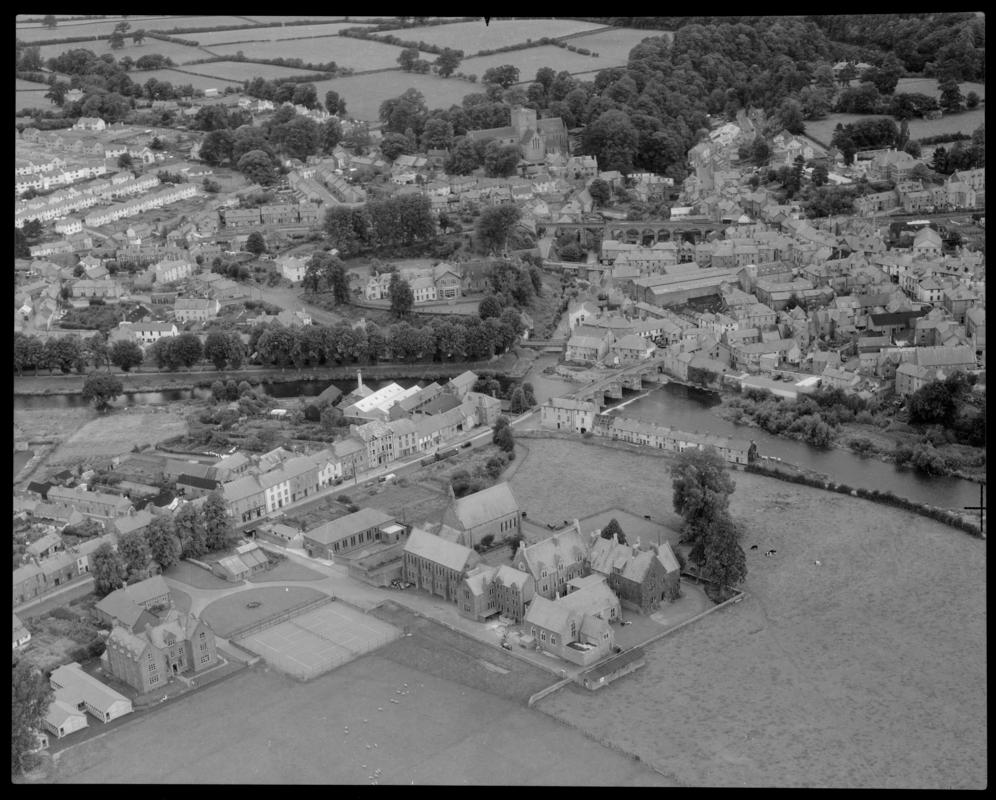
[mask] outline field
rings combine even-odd
[[[747,599],[649,647],[648,666],[600,693],[590,694],[571,688],[540,702],[540,709],[644,760],[683,785],[932,788],[978,788],[986,785],[986,680],[985,543],[937,523],[860,500],[738,473],[730,510],[748,526],[743,544],[748,558]],[[603,472],[619,476],[612,484],[629,486],[633,510],[649,499],[647,483],[629,472],[617,473],[615,454],[606,450]],[[548,463],[545,493],[560,495],[563,480],[591,486],[576,470],[558,472]],[[537,467],[527,461],[511,483],[518,497]],[[556,451],[556,464],[581,462],[576,452]],[[670,506],[670,492],[665,487],[659,500]],[[659,723],[665,708],[669,723],[665,730]],[[613,490],[598,492],[604,505]],[[519,497],[523,505],[540,501]]]
[[[550,682],[549,674],[421,619],[412,636],[401,639],[305,684],[272,672],[247,671],[198,694],[196,702],[184,699],[107,735],[66,750],[58,756],[54,782],[147,783],[389,784],[556,785],[669,785],[666,780],[629,757],[610,750],[524,705],[527,697]],[[488,663],[474,656],[485,653]],[[157,758],[144,757],[154,749]]]
[[[543,67],[549,67],[557,72],[564,71],[576,73],[618,66],[617,62],[607,63],[602,59],[571,52],[553,45],[547,45],[467,59],[460,63],[459,71],[469,74],[477,74],[479,79],[487,69],[508,64],[519,68],[520,81],[527,83],[532,82],[537,71]]]
[[[665,35],[673,40],[673,34],[665,31],[632,29],[626,28],[613,28],[615,29],[580,36],[569,39],[567,43],[580,48],[585,48],[599,54],[599,58],[592,60],[597,64],[599,69],[625,65],[628,61],[630,51],[644,39],[649,37]]]
[[[359,22],[381,18],[376,16],[334,16],[314,15],[302,15],[252,16],[246,18],[259,22],[270,23],[276,24],[304,20],[328,20],[329,22],[344,21],[348,21],[350,26],[355,26]]]
[[[264,658],[271,667],[301,679],[312,679],[382,646],[399,637],[402,632],[394,626],[356,610],[343,603],[330,603],[238,640],[240,645]]]
[[[33,81],[29,81],[18,78],[15,78],[15,92],[22,91],[38,91],[39,89],[44,93],[48,87]]]
[[[471,22],[457,22],[446,25],[421,27],[384,31],[385,34],[395,35],[404,40],[461,49],[468,57],[484,49],[491,49],[548,37],[558,37],[603,28],[598,24],[565,19],[534,18],[514,20],[493,20],[486,26],[483,19]]]
[[[356,26],[351,23],[327,23],[314,25],[300,25],[287,27],[280,25],[250,29],[245,29],[207,32],[196,35],[196,39],[202,47],[213,49],[214,45],[246,41],[259,42],[272,41],[319,35],[326,36],[336,36],[340,30]]]
[[[214,601],[204,608],[201,617],[219,636],[227,637],[230,633],[253,623],[270,618],[293,606],[325,596],[321,591],[307,587],[260,587],[235,593]],[[260,607],[249,609],[245,604],[254,600],[261,601]]]
[[[182,417],[164,409],[136,409],[129,411],[116,411],[98,417],[74,432],[61,444],[49,458],[49,464],[65,463],[94,456],[105,456],[118,455],[130,452],[135,446],[152,444],[187,432],[187,423]]]
[[[267,58],[294,57],[313,63],[324,63],[330,61],[357,71],[398,68],[397,60],[403,48],[377,42],[337,36],[326,37],[288,42],[278,41],[210,46],[211,51],[219,55],[235,55],[240,49],[249,57]],[[435,55],[422,53],[421,57],[433,60]]]
[[[31,26],[17,26],[15,35],[28,44],[36,41],[67,37],[88,36],[108,36],[121,20],[116,18],[108,20],[68,23],[61,23],[54,29]],[[183,16],[181,17],[133,18],[129,20],[131,24],[131,31],[141,27],[148,31],[166,30],[178,27],[214,27],[222,25],[246,25],[248,20],[240,17],[230,16]],[[69,43],[63,46],[68,49],[82,46],[86,43]]]
[[[45,97],[47,89],[41,90],[19,90],[15,92],[15,111],[20,111],[24,109],[33,108],[48,109],[54,107],[51,101]]]
[[[415,88],[424,95],[427,107],[431,110],[437,108],[448,108],[454,104],[459,104],[465,95],[482,91],[480,85],[457,79],[447,79],[432,75],[407,74],[398,70],[389,72],[331,79],[315,82],[319,98],[324,98],[326,91],[336,90],[347,102],[347,112],[350,117],[370,121],[377,121],[381,103],[385,100],[397,97],[409,88]]]
[[[235,585],[211,573],[204,569],[186,561],[180,561],[164,573],[166,577],[185,583],[193,587],[203,589],[224,589],[231,588]]]
[[[236,85],[242,82],[238,80],[226,80],[191,74],[170,69],[159,69],[161,70],[133,71],[128,74],[134,82],[144,85],[150,78],[159,81],[168,81],[175,86],[190,84],[196,89],[216,88],[222,91],[226,85]],[[199,71],[201,67],[210,65],[193,65],[189,68]]]
[[[959,132],[971,135],[974,130],[985,121],[985,108],[977,108],[971,111],[967,111],[952,115],[946,115],[936,120],[926,120],[918,118],[909,120],[909,130],[911,139],[916,139]],[[831,114],[821,120],[807,121],[805,131],[806,135],[827,147],[838,123],[846,125],[863,119],[892,118],[882,115]]]
[[[895,89],[895,93],[920,93],[939,98],[940,94],[937,78],[900,78]],[[985,84],[973,82],[962,82],[959,87],[963,95],[967,95],[969,91],[974,91],[981,99],[985,99]]]
[[[141,44],[135,45],[130,38],[126,38],[125,47],[115,50],[110,47],[106,39],[79,43],[42,45],[40,51],[43,59],[55,57],[70,49],[78,48],[90,50],[97,55],[112,54],[118,59],[128,56],[135,60],[147,55],[159,54],[171,58],[175,63],[180,64],[197,59],[207,57],[207,53],[197,48],[172,42],[168,42],[147,37]]]
[[[234,61],[223,61],[192,65],[189,69],[206,76],[215,77],[226,81],[240,83],[258,76],[268,80],[278,79],[287,77],[312,75],[319,76],[324,74],[305,69]],[[286,43],[278,46],[286,54],[288,48]]]

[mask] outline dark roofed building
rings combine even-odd
[[[182,474],[177,477],[176,482],[177,489],[183,493],[186,498],[195,498],[205,496],[218,489],[220,485],[218,481],[213,478],[201,477],[194,475]]]

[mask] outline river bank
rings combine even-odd
[[[114,373],[121,379],[124,393],[135,393],[193,389],[199,387],[209,387],[215,380],[240,382],[244,380],[254,385],[261,383],[282,383],[313,380],[341,381],[354,380],[359,370],[369,380],[390,380],[400,378],[416,378],[422,380],[448,379],[469,370],[474,372],[491,371],[518,377],[528,368],[529,361],[510,353],[490,361],[466,362],[387,363],[344,365],[332,367],[288,368],[259,367],[230,370],[195,369],[181,372],[149,371]],[[75,395],[81,394],[85,375],[64,375],[15,376],[13,395],[18,396]]]

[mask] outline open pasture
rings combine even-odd
[[[290,41],[272,41],[210,46],[211,51],[221,55],[234,55],[241,49],[248,57],[267,58],[298,58],[311,63],[325,63],[333,60],[339,65],[358,71],[396,68],[402,48],[396,46],[335,35],[325,37]],[[435,60],[434,54],[420,53],[421,58]]]
[[[908,77],[899,79],[895,91],[897,93],[919,93],[940,98],[940,92],[937,78]],[[985,99],[985,84],[973,82],[963,82],[958,86],[963,95],[967,95],[969,91],[974,91],[981,99]]]
[[[258,76],[268,80],[305,75],[313,75],[317,77],[323,74],[311,70],[273,65],[234,61],[223,61],[192,65],[190,69],[207,76],[236,83],[240,83]],[[287,51],[286,45],[282,45],[283,52]]]
[[[259,22],[277,24],[301,21],[321,20],[331,22],[337,22],[342,21],[347,22],[351,26],[355,26],[357,23],[369,20],[381,19],[377,16],[329,16],[314,14],[306,15],[274,15],[259,16],[253,15],[246,18]]]
[[[713,614],[647,648],[647,667],[596,694],[569,688],[540,702],[538,708],[634,755],[684,785],[806,787],[981,788],[987,784],[986,565],[986,543],[934,521],[858,499],[738,472],[730,512],[747,525],[743,540],[748,570],[745,601]],[[662,497],[670,504],[670,489],[663,486]],[[670,722],[665,730],[659,723],[664,712]]]
[[[393,625],[337,602],[330,603],[240,639],[239,644],[262,657],[274,668],[303,680],[311,679],[380,647],[401,636],[401,631]]]
[[[400,70],[330,79],[315,83],[319,98],[324,98],[326,91],[335,90],[346,100],[348,116],[362,120],[378,121],[380,104],[385,100],[399,96],[409,88],[414,88],[423,93],[428,109],[448,108],[452,105],[459,104],[465,95],[481,91],[480,85],[456,79],[447,79],[432,75],[405,73]]]
[[[571,45],[581,48],[585,48],[600,55],[598,59],[591,59],[597,64],[599,69],[625,65],[628,61],[630,51],[645,38],[663,36],[673,39],[673,33],[664,31],[641,29],[619,28],[610,29],[574,37],[568,40]]]
[[[241,81],[207,77],[203,75],[197,75],[170,69],[163,69],[159,70],[135,71],[129,73],[132,80],[143,85],[151,78],[161,82],[168,81],[175,86],[190,84],[196,89],[216,88],[222,91],[226,85],[241,84]],[[199,67],[206,65],[191,65],[191,69],[200,71]]]
[[[558,37],[597,29],[604,26],[593,23],[567,19],[537,18],[510,20],[491,20],[487,26],[483,18],[470,22],[455,22],[451,24],[391,30],[382,33],[396,36],[407,41],[420,42],[463,50],[468,57],[482,50],[517,44],[546,37]]]
[[[505,65],[515,66],[519,71],[520,81],[529,83],[533,81],[538,70],[547,66],[556,72],[565,71],[572,73],[578,73],[601,69],[612,66],[618,66],[617,62],[605,63],[603,59],[579,54],[551,45],[544,45],[525,49],[465,59],[458,69],[468,75],[476,74],[480,80],[486,70]]]
[[[279,25],[249,29],[236,29],[225,31],[215,31],[196,34],[196,39],[201,46],[213,49],[214,45],[242,42],[267,42],[311,36],[336,36],[341,29],[355,27],[352,23],[322,23],[324,24],[287,26]]]
[[[926,120],[919,118],[909,120],[909,131],[911,139],[917,139],[952,133],[963,133],[969,135],[985,120],[985,108],[977,108],[973,110],[945,116],[935,120]],[[865,119],[894,119],[884,115],[865,115],[836,113],[828,115],[823,120],[809,121],[805,123],[805,135],[828,147],[837,123],[846,125]]]
[[[40,90],[43,92],[47,91],[48,87],[44,84],[32,81],[28,81],[20,78],[15,78],[15,92],[24,91],[36,91]]]
[[[15,106],[15,111],[19,111],[32,108],[46,109],[55,108],[51,101],[44,96],[48,89],[44,90],[22,90],[16,91],[14,96]]]
[[[112,33],[116,25],[122,21],[118,16],[110,19],[97,21],[61,22],[55,29],[49,29],[42,26],[16,26],[16,36],[28,44],[37,41],[81,36],[106,37]],[[214,16],[191,16],[136,18],[129,18],[130,27],[129,32],[142,28],[147,31],[163,31],[175,28],[205,28],[226,25],[238,26],[248,24],[246,19],[234,16],[212,15]],[[65,48],[79,47],[82,43],[68,43]]]
[[[141,44],[135,44],[131,39],[126,37],[125,45],[117,50],[111,48],[106,39],[78,43],[41,45],[40,52],[43,59],[53,58],[71,49],[87,49],[99,56],[111,53],[118,60],[127,56],[136,61],[143,56],[152,55],[160,55],[170,58],[174,63],[180,64],[205,57],[209,54],[198,48],[173,42],[169,42],[147,37]]]

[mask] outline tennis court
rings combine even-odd
[[[264,658],[272,667],[303,680],[311,679],[400,637],[401,633],[396,627],[358,611],[340,602],[325,605],[240,639],[239,644]]]

